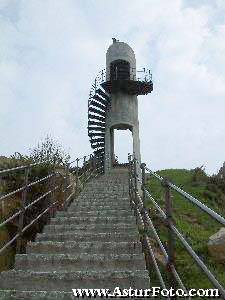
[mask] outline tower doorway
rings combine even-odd
[[[113,139],[112,148],[112,166],[115,166],[119,164],[124,164],[128,162],[128,153],[133,153],[133,138],[132,133],[130,129],[112,129],[112,141]]]

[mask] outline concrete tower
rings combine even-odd
[[[92,146],[95,150],[95,155],[101,155],[105,173],[109,172],[114,167],[114,130],[131,130],[133,138],[133,152],[136,158],[141,161],[139,132],[138,109],[138,101],[137,96],[147,94],[151,92],[153,88],[150,71],[144,68],[138,72],[136,68],[136,61],[134,52],[128,44],[113,39],[113,43],[108,49],[106,55],[106,68],[105,72],[102,71],[96,79],[91,92],[89,102],[89,134]],[[137,71],[139,76],[137,77]]]

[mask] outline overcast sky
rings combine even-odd
[[[98,71],[105,67],[105,54],[114,37],[130,44],[136,53],[137,65],[149,67],[153,72],[154,91],[146,96],[139,97],[139,117],[142,160],[155,170],[169,168],[192,168],[203,165],[209,174],[215,173],[225,160],[225,0],[219,0],[65,0],[0,0],[0,155],[10,155],[16,151],[25,153],[48,134],[57,139],[70,153],[73,158],[79,155],[91,153],[87,132],[87,104],[90,87]],[[117,153],[121,159],[127,156],[129,142],[119,134],[116,140]]]

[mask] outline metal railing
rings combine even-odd
[[[225,218],[220,215],[208,207],[200,201],[166,179],[165,179],[149,169],[144,163],[140,164],[136,159],[136,158],[129,155],[129,188],[131,205],[135,212],[136,217],[144,229],[144,233],[142,241],[143,247],[145,251],[151,259],[151,267],[149,261],[145,261],[147,265],[151,270],[153,265],[162,288],[166,288],[166,284],[154,253],[151,241],[149,237],[149,229],[160,249],[166,262],[167,275],[169,275],[169,285],[176,289],[178,285],[183,290],[187,292],[187,289],[182,280],[175,267],[176,239],[179,240],[187,252],[207,277],[213,286],[219,290],[222,299],[225,299],[225,289],[197,254],[182,234],[175,225],[173,214],[173,202],[171,192],[174,191],[180,194],[186,200],[196,206],[216,221],[225,226]],[[146,188],[146,171],[160,182],[164,190],[165,212],[160,206],[157,201]],[[157,212],[167,229],[167,246],[165,247],[154,225],[146,203],[146,202],[150,200]],[[141,168],[141,178],[139,178],[137,168]]]
[[[18,225],[16,234],[4,245],[0,249],[0,255],[2,255],[6,249],[16,242],[16,253],[22,253],[22,239],[23,235],[29,228],[40,220],[43,216],[47,216],[46,224],[50,218],[53,217],[57,210],[67,210],[68,207],[73,199],[77,197],[87,182],[92,178],[97,176],[102,171],[102,167],[99,163],[99,159],[92,155],[79,158],[63,166],[63,170],[61,166],[58,172],[56,166],[49,165],[51,169],[55,169],[50,174],[37,180],[30,182],[30,174],[33,169],[39,166],[44,165],[49,162],[35,163],[3,170],[0,171],[0,177],[4,175],[5,176],[19,172],[23,172],[22,176],[24,185],[3,195],[0,195],[0,206],[4,201],[4,205],[13,200],[11,197],[21,193],[21,197],[19,198],[20,206],[15,213],[13,213],[5,219],[1,220],[0,229],[11,222],[17,220]],[[37,188],[40,183],[45,183],[48,190],[35,199],[28,199],[28,194],[35,185]],[[35,204],[39,204],[43,204],[42,210],[32,219],[29,220],[28,224],[25,224],[25,218],[27,215],[28,210],[32,209]],[[58,191],[62,191],[62,197],[56,201],[55,193]]]
[[[130,80],[135,81],[140,81],[148,83],[152,82],[152,74],[150,69],[144,68],[146,67],[136,69],[131,67],[129,68],[130,72]],[[89,98],[92,98],[95,94],[97,89],[101,87],[101,84],[107,81],[108,79],[107,72],[106,74],[106,69],[102,69],[104,70],[99,71],[91,87],[90,92]],[[114,76],[109,80],[116,80],[120,78],[117,78],[117,71]]]

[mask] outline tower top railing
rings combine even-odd
[[[148,83],[152,83],[152,74],[150,69],[144,67],[140,68],[134,68],[130,67],[130,77],[128,80],[134,81],[138,81]],[[90,98],[94,96],[96,92],[97,89],[101,87],[101,84],[107,81],[116,80],[120,80],[120,79],[117,72],[112,76],[108,76],[106,69],[102,69],[97,75],[91,87],[90,94]]]

